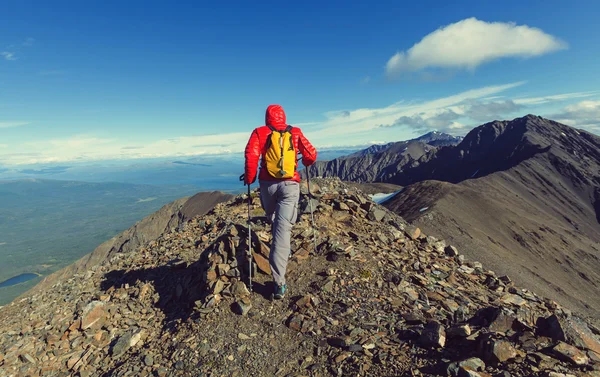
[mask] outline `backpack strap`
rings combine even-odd
[[[290,125],[288,125],[285,130],[284,132],[289,132],[290,134],[290,139],[289,141],[290,145],[288,150],[294,150],[293,140],[293,136],[291,130],[292,132],[293,127]]]
[[[290,125],[287,125],[285,129],[283,130],[279,130],[274,127],[275,126],[269,125],[265,125],[273,132],[278,132],[284,134],[282,133],[288,132],[292,132],[290,131],[294,128]]]
[[[279,130],[274,127],[275,126],[270,125],[266,125],[271,131],[272,132],[277,132],[281,134],[282,135],[287,132],[291,133],[291,132],[293,128],[291,125],[287,125],[285,129],[283,130]],[[294,150],[292,136],[290,136],[290,146],[289,150]],[[270,136],[267,140],[266,149],[270,148],[271,144],[271,140]]]

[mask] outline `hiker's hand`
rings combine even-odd
[[[314,160],[310,160],[308,159],[302,158],[302,164],[307,167],[312,165],[316,162]]]
[[[307,158],[304,158],[304,156],[299,154],[296,161],[301,161],[302,163],[305,167],[313,165],[316,162],[313,160],[311,160]]]
[[[250,185],[255,182],[256,177],[252,182],[248,182],[247,178],[246,180],[246,174],[242,174],[239,178],[240,181],[244,182],[244,185]]]

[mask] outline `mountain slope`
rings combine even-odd
[[[445,242],[424,235],[391,212],[370,202],[365,195],[335,180],[316,180],[314,190],[317,202],[314,218],[319,232],[315,250],[309,213],[303,213],[292,237],[293,252],[287,277],[290,290],[283,301],[269,301],[268,255],[269,227],[259,216],[259,199],[254,193],[251,208],[257,217],[252,221],[254,258],[260,273],[254,277],[255,293],[247,292],[247,258],[246,197],[240,196],[138,248],[117,254],[83,274],[78,274],[45,291],[0,309],[0,376],[50,375],[111,376],[341,376],[450,376],[560,376],[556,373],[595,377],[600,360],[599,330],[566,313],[555,303],[514,285],[509,280],[467,260]],[[308,197],[301,198],[303,211]]]
[[[429,156],[418,167],[396,173],[389,181],[409,186],[385,205],[430,233],[449,240],[462,248],[469,257],[482,260],[494,270],[508,274],[522,285],[543,293],[571,308],[596,318],[600,317],[600,298],[597,293],[600,286],[600,225],[598,213],[598,199],[600,191],[600,137],[534,115],[507,122],[493,122],[474,129],[458,146],[441,150]]]
[[[329,161],[319,161],[310,167],[311,175],[322,177],[337,177],[346,181],[362,182],[385,181],[389,178],[382,172],[401,170],[415,165],[422,156],[442,146],[454,145],[460,142],[461,138],[437,132],[431,132],[418,138],[409,141],[395,142],[382,145],[374,145],[361,151]]]

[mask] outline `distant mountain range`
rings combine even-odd
[[[600,312],[600,159],[600,136],[531,114],[509,121],[494,121],[475,128],[461,141],[450,139],[445,147],[437,148],[417,140],[376,146],[354,154],[321,164],[315,169],[319,175],[334,176],[359,182],[381,182],[406,187],[385,205],[430,234],[448,240],[460,247],[468,257],[480,260],[490,268],[513,277],[521,284],[555,299],[576,310],[598,317]]]
[[[323,177],[338,177],[345,181],[363,182],[386,181],[398,171],[411,167],[417,166],[421,157],[442,147],[455,145],[461,142],[462,138],[434,131],[412,140],[391,143],[380,145],[374,145],[360,151],[328,161],[319,161],[309,168],[311,175]]]

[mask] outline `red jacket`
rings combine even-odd
[[[270,125],[279,130],[284,130],[287,126],[285,113],[282,107],[278,105],[271,105],[266,109],[265,121],[266,125],[256,128],[252,133],[245,149],[245,184],[251,184],[256,180],[257,170],[259,164],[259,160],[265,154],[266,150],[267,139],[272,132],[267,125]],[[317,151],[304,136],[300,128],[293,127],[292,132],[292,140],[295,150],[302,154],[302,161],[303,165],[308,166],[312,165],[317,159]],[[271,176],[261,162],[261,169],[258,176],[259,180],[273,181],[274,180],[292,180],[300,182],[300,177],[298,172],[296,171],[293,178],[287,179],[279,179]]]

